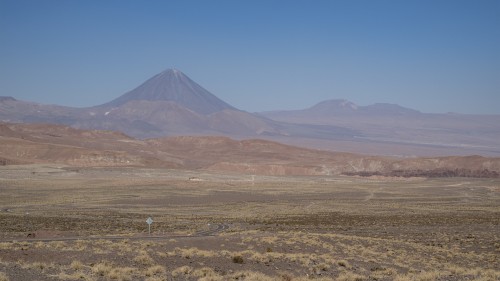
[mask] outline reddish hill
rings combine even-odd
[[[368,176],[375,175],[408,177],[412,176],[429,177],[449,177],[454,176],[477,177],[498,177],[500,170],[500,158],[487,158],[478,156],[460,157],[413,158],[407,159],[357,155],[357,154],[331,152],[297,147],[259,139],[243,140],[234,140],[226,137],[194,136],[173,137],[145,140],[136,140],[118,132],[90,130],[80,130],[64,126],[39,124],[0,124],[0,165],[30,163],[57,163],[76,166],[119,166],[162,167],[186,169],[203,169],[250,174],[275,175],[351,175]]]
[[[80,130],[65,126],[48,124],[12,124],[0,123],[0,159],[3,159],[3,164],[32,163],[57,163],[78,166],[158,166],[178,167],[173,163],[159,160],[149,155],[143,155],[134,151],[143,144],[121,133],[108,131],[88,130]]]

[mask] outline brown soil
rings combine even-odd
[[[336,176],[306,176],[296,177],[254,176],[199,171],[135,168],[69,168],[44,165],[0,167],[0,226],[1,232],[0,253],[0,273],[10,280],[305,280],[313,279],[336,280],[497,280],[500,276],[500,238],[500,182],[496,179],[446,178],[371,178]],[[148,238],[146,219],[153,217],[152,238]],[[209,232],[220,225],[228,225],[228,230]]]
[[[101,131],[85,131],[63,126],[34,124],[5,124],[0,124],[0,165],[52,163],[80,167],[153,167],[188,169],[192,170],[205,169],[215,171],[241,173],[253,175],[346,175],[402,177],[467,177],[498,178],[500,174],[500,158],[488,158],[477,156],[421,158],[392,158],[323,151],[301,148],[263,140],[234,140],[224,137],[178,137],[144,140],[136,140],[117,132]]]

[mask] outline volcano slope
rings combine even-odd
[[[45,164],[9,165],[0,167],[0,236],[0,275],[3,280],[312,280],[499,280],[500,180],[479,178],[427,178],[327,176],[270,176],[196,170],[134,167],[80,167]],[[211,236],[197,236],[218,225],[226,225],[230,228]],[[149,237],[146,220],[149,216],[154,220]]]

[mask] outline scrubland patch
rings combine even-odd
[[[495,179],[422,179],[411,181],[340,177],[263,177],[253,184],[239,179],[237,175],[196,174],[204,181],[195,182],[158,170],[135,174],[132,170],[113,171],[112,175],[97,170],[83,171],[86,176],[69,176],[62,178],[50,175],[38,180],[0,180],[0,187],[5,187],[5,196],[0,196],[0,204],[13,212],[0,212],[0,272],[9,280],[86,280],[90,281],[139,280],[281,280],[285,281],[320,280],[397,280],[401,281],[446,280],[458,281],[473,280],[500,280],[499,259],[500,194],[496,191],[500,181]],[[150,215],[155,221],[152,226],[153,238],[149,237],[145,220]],[[28,240],[25,234],[34,231],[41,236]],[[219,225],[229,226],[222,231],[209,231]]]

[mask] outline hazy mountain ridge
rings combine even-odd
[[[135,137],[145,138],[180,135],[228,135],[241,137],[250,136],[256,136],[263,133],[272,134],[281,134],[275,127],[274,122],[265,118],[239,110],[219,99],[179,71],[172,68],[152,77],[136,88],[107,103],[87,108],[76,108],[19,101],[9,97],[0,99],[0,120],[6,122],[41,123],[50,123],[70,125],[76,128],[89,129],[118,130]]]
[[[500,156],[500,115],[428,114],[393,104],[376,104],[365,106],[359,106],[347,100],[327,100],[302,110],[261,112],[253,114],[235,108],[216,97],[178,70],[169,69],[152,77],[136,88],[105,104],[86,108],[76,108],[54,105],[47,105],[17,100],[12,97],[0,97],[0,121],[6,122],[62,124],[82,129],[95,129],[120,131],[128,135],[141,139],[187,135],[222,135],[239,139],[252,138],[261,138],[295,145],[328,150],[384,155],[415,156],[456,155],[469,155]]]
[[[423,146],[439,148],[472,149],[476,154],[491,155],[500,155],[500,115],[481,115],[424,113],[394,104],[377,104],[365,106],[359,106],[347,100],[331,100],[321,102],[309,108],[301,110],[279,111],[262,112],[260,114],[276,121],[310,125],[327,125],[345,127],[361,132],[362,134],[356,138],[375,143],[388,143]]]

